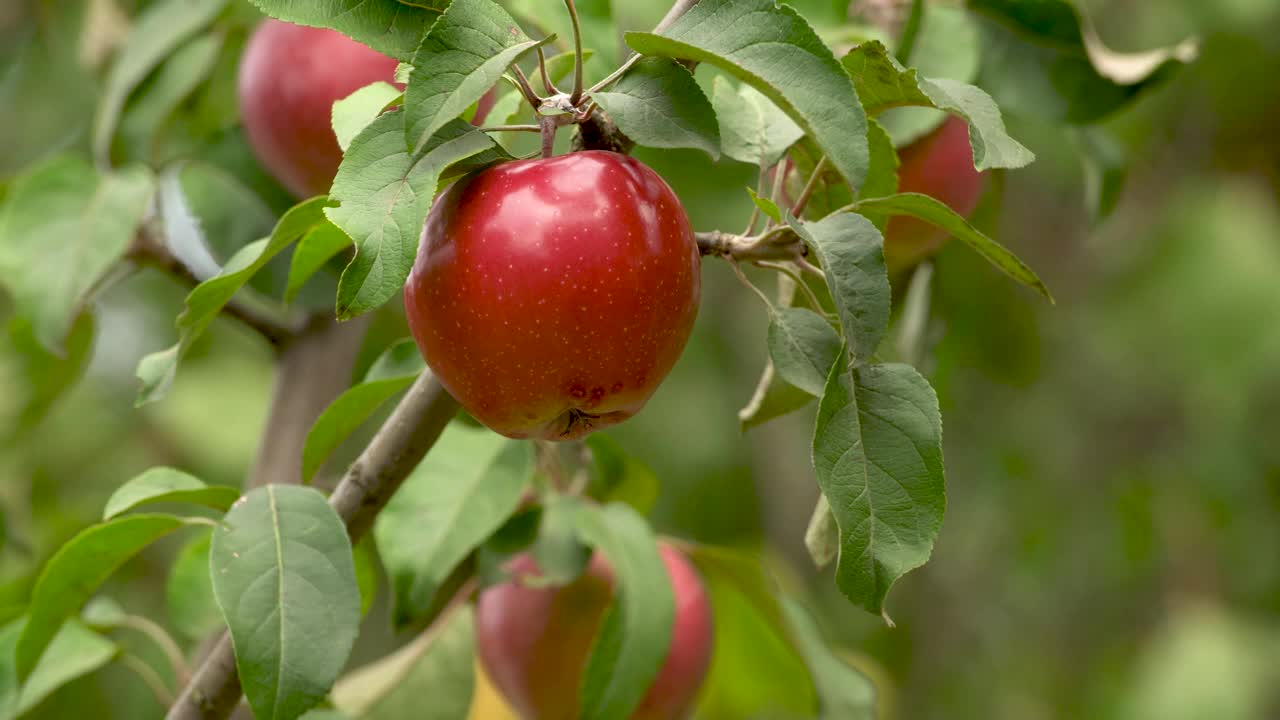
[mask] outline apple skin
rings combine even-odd
[[[984,189],[984,178],[975,168],[966,122],[951,115],[940,127],[900,151],[899,191],[930,195],[941,201],[962,216],[967,217],[974,211]],[[889,220],[885,234],[885,255],[890,274],[898,274],[937,252],[949,237],[948,233],[926,222],[907,216],[895,216]]]
[[[262,166],[298,199],[328,193],[343,155],[331,126],[332,103],[375,81],[393,82],[397,61],[330,29],[306,27],[268,18],[255,29],[242,56],[238,73],[238,98],[243,125],[249,141]]]
[[[678,359],[695,322],[700,292],[700,255],[686,215],[674,193],[656,173],[633,158],[605,151],[584,151],[551,158],[506,162],[457,183],[436,199],[425,224],[417,259],[403,291],[409,325],[426,362],[448,391],[479,421],[507,437],[571,440],[627,419],[641,409]]]
[[[594,554],[582,576],[564,587],[532,588],[512,580],[483,590],[477,602],[475,618],[478,657],[492,683],[524,720],[577,720],[578,699],[582,675],[597,631],[612,595],[613,575],[601,553]],[[681,720],[688,717],[709,668],[713,641],[713,622],[708,596],[696,570],[677,549],[661,541],[658,548],[670,576],[676,607],[669,651],[656,679],[630,720]],[[537,565],[529,555],[519,555],[507,568],[515,576],[537,574]]]

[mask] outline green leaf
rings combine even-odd
[[[439,588],[459,563],[507,520],[516,510],[532,477],[533,461],[527,444],[501,437],[495,433],[454,423],[447,427],[434,447],[380,514],[373,530],[395,593],[395,618],[404,623],[426,612]]]
[[[154,78],[141,89],[128,104],[120,121],[120,133],[126,144],[126,155],[142,160],[151,158],[157,142],[157,134],[183,102],[193,94],[199,86],[207,80],[216,66],[225,38],[225,32],[214,31],[201,34],[187,41],[172,54],[157,70]],[[126,52],[134,46],[125,44]],[[105,155],[107,149],[104,145],[101,151]]]
[[[869,137],[871,163],[867,180],[859,194],[863,197],[879,197],[895,194],[898,189],[898,176],[899,160],[892,140],[887,132],[874,118],[868,121],[870,126]],[[833,205],[833,209],[842,205]],[[883,232],[884,228],[876,225]]]
[[[202,531],[190,539],[179,551],[170,569],[165,588],[167,614],[174,628],[189,640],[198,640],[223,627],[223,619],[214,597],[210,567],[211,531]]]
[[[931,78],[945,78],[964,83],[974,83],[980,66],[981,56],[981,37],[977,19],[964,7],[927,3],[922,24],[908,61],[902,58],[899,51],[898,59],[904,65],[915,68],[920,76]],[[928,134],[940,126],[947,116],[945,111],[921,107],[904,107],[886,112],[880,118],[896,147],[903,147]]]
[[[856,206],[860,212],[893,215],[909,215],[934,225],[948,232],[972,248],[1002,271],[1019,282],[1034,290],[1051,302],[1053,298],[1047,287],[1035,273],[1011,252],[973,227],[968,221],[937,199],[918,193],[904,193],[881,198],[872,198],[858,202]]]
[[[109,630],[116,629],[124,625],[128,619],[128,615],[119,602],[108,596],[100,595],[89,600],[80,614],[80,620],[90,628],[96,630]]]
[[[1134,101],[1139,94],[1172,78],[1195,56],[1195,42],[1185,43],[1168,51],[1127,57],[1140,62],[1122,62],[1126,70],[1138,66],[1142,72],[1104,75],[1102,71],[1114,57],[1086,29],[1074,6],[1066,0],[1042,0],[1032,3],[1021,0],[970,0],[966,6],[982,20],[983,68],[982,84],[1007,110],[1059,123],[1094,124]]]
[[[881,612],[887,591],[899,577],[927,561],[941,525],[945,504],[940,415],[936,396],[929,383],[910,366],[901,364],[865,365],[848,371],[842,362],[835,364],[818,408],[813,447],[813,460],[819,486],[829,502],[841,533],[836,575],[837,587],[853,602],[872,612]]]
[[[340,444],[365,422],[386,401],[409,386],[426,367],[415,343],[411,339],[400,341],[393,345],[377,360],[361,383],[345,391],[324,410],[309,431],[304,445],[302,461],[302,481],[308,484],[324,462]]]
[[[211,486],[188,474],[168,467],[155,467],[146,471],[127,482],[115,491],[106,503],[103,515],[104,522],[140,506],[159,503],[189,503],[207,507],[224,512],[240,497],[239,489],[226,486]]]
[[[712,104],[719,124],[722,152],[731,158],[754,165],[767,167],[776,163],[791,145],[804,136],[804,131],[764,95],[749,85],[737,85],[721,75],[713,80]]]
[[[698,699],[699,715],[714,718],[796,719],[814,717],[816,709],[815,693],[808,669],[792,642],[778,602],[776,584],[760,565],[759,553],[716,547],[698,547],[689,553],[707,588],[715,621],[713,662]]]
[[[582,504],[578,512],[578,532],[584,541],[605,555],[617,579],[614,599],[598,633],[583,677],[580,718],[587,720],[628,718],[637,707],[660,670],[670,647],[675,609],[670,579],[647,522],[635,510],[624,504],[613,503],[602,507]]]
[[[748,187],[746,189],[754,204],[769,218],[777,222],[782,222],[782,212],[776,203],[772,200],[766,197],[759,196],[754,189]]]
[[[334,29],[384,54],[406,62],[411,60],[421,40],[425,28],[429,28],[448,4],[448,0],[415,0],[409,3],[398,0],[321,0],[301,2],[297,0],[249,0],[264,13],[272,17],[299,25]]]
[[[110,157],[110,146],[121,111],[130,93],[179,46],[211,23],[227,4],[227,0],[163,0],[145,9],[132,27],[108,73],[92,129],[92,144],[95,157],[106,164]]]
[[[772,310],[767,339],[767,343],[773,364],[779,375],[790,384],[815,396],[822,395],[831,366],[838,359],[842,344],[839,335],[826,320],[811,310],[793,307],[777,307]]]
[[[89,293],[125,253],[151,201],[156,183],[150,171],[141,167],[129,167],[101,174],[80,158],[65,155],[41,164],[13,182],[0,209],[0,282],[10,290],[17,314],[29,320],[38,342],[56,354],[61,354],[63,342]]]
[[[835,655],[826,644],[823,633],[811,617],[794,600],[784,599],[783,603],[795,638],[809,668],[818,693],[820,707],[819,720],[877,720],[876,690],[870,679]]]
[[[413,59],[413,68],[405,94],[406,114],[403,122],[407,141],[415,154],[421,152],[436,133],[458,117],[473,103],[496,84],[508,67],[524,53],[555,38],[550,36],[539,41],[530,40],[513,18],[493,0],[454,0],[438,21],[432,26]]]
[[[841,324],[844,335],[859,362],[871,357],[888,328],[891,294],[883,252],[883,237],[868,218],[856,214],[840,213],[831,215],[818,222],[802,223],[787,215],[788,224],[814,252],[822,265]]]
[[[950,112],[964,119],[969,125],[975,166],[978,170],[1024,167],[1034,160],[1034,154],[1007,134],[998,106],[984,91],[974,86],[944,78],[934,79],[919,77],[916,70],[902,68],[879,41],[871,41],[854,48],[841,61],[854,81],[868,114],[874,115],[891,108],[907,106],[930,107]]]
[[[293,302],[307,281],[334,257],[352,244],[350,237],[333,223],[326,220],[308,231],[298,243],[292,256],[284,298],[286,302]]]
[[[627,42],[639,52],[711,63],[755,87],[781,108],[816,141],[842,175],[854,186],[861,186],[868,168],[867,122],[852,83],[826,45],[791,6],[775,4],[775,0],[704,0],[693,7],[661,35],[646,33],[626,33]]]
[[[390,83],[379,81],[363,87],[333,104],[331,115],[331,123],[341,149],[345,152],[353,140],[391,104],[402,96],[402,92]]]
[[[212,536],[210,564],[214,593],[229,628],[246,697],[259,720],[292,720],[321,702],[346,663],[359,626],[361,600],[355,576],[351,545],[342,521],[319,492],[305,487],[268,485],[250,492],[230,510]]]
[[[402,110],[383,114],[357,136],[344,157],[330,194],[341,206],[325,208],[326,216],[356,242],[356,256],[342,274],[338,289],[337,312],[339,319],[348,319],[380,306],[399,293],[415,259],[424,220],[447,169],[467,160],[456,173],[496,161],[505,155],[488,136],[461,120],[452,121],[433,136],[423,152],[413,155],[405,149]]]
[[[1114,136],[1100,126],[1075,128],[1073,135],[1079,149],[1081,162],[1084,170],[1086,204],[1095,223],[1105,220],[1115,209],[1127,178],[1129,158],[1127,148]]]
[[[594,473],[588,494],[601,502],[621,502],[629,505],[642,514],[648,513],[657,499],[659,491],[659,480],[651,469],[635,458],[627,454],[616,440],[601,431],[588,436],[584,441],[590,451]]]
[[[89,630],[73,619],[64,623],[50,643],[47,650],[23,686],[18,686],[11,662],[20,636],[26,623],[26,618],[19,618],[0,628],[0,717],[6,720],[19,717],[29,712],[55,691],[74,680],[102,668],[118,655],[120,649],[111,640]]]
[[[664,58],[645,58],[637,63],[610,90],[593,93],[592,97],[614,121],[622,132],[642,146],[658,148],[692,148],[704,151],[714,160],[720,156],[720,133],[715,111],[689,70],[674,61]]]
[[[29,618],[16,650],[17,676],[21,682],[27,678],[65,620],[77,612],[95,591],[117,568],[152,542],[185,525],[184,519],[167,515],[131,515],[93,526],[83,531],[63,545],[46,564],[32,591]]]
[[[13,351],[8,356],[21,380],[18,391],[21,401],[18,423],[18,428],[31,428],[41,420],[61,395],[78,381],[89,363],[94,342],[95,324],[93,316],[83,312],[72,326],[65,342],[63,357],[49,353],[39,342],[29,321],[20,317],[11,318],[8,328],[8,341]]]
[[[401,720],[408,717],[417,720],[459,720],[466,717],[471,704],[475,679],[473,610],[465,605],[445,622],[422,633],[409,644],[378,661],[357,669],[344,677],[333,689],[334,704],[353,720]]]
[[[825,495],[820,495],[812,515],[804,537],[806,547],[817,568],[823,568],[838,556],[839,548],[839,529],[829,503]]]
[[[179,315],[176,323],[179,333],[178,343],[168,349],[145,356],[139,363],[137,375],[142,382],[137,404],[141,405],[158,400],[166,394],[175,376],[178,364],[189,347],[205,330],[222,309],[253,275],[263,267],[277,254],[323,220],[321,212],[326,198],[316,197],[298,204],[285,213],[268,237],[245,246],[228,260],[218,275],[200,284],[187,295],[184,311]]]

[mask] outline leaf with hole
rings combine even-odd
[[[660,34],[627,32],[626,41],[640,53],[710,63],[750,84],[774,102],[818,143],[836,168],[854,187],[862,185],[868,168],[867,121],[852,83],[828,48],[796,10],[773,0],[702,0]]]
[[[321,494],[313,489],[295,486],[268,485],[250,492],[231,509],[213,534],[209,561],[214,593],[230,631],[242,686],[256,717],[262,720],[293,720],[322,701],[346,663],[359,626],[361,599],[356,580],[351,545],[343,522]]]

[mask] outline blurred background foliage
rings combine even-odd
[[[643,414],[611,433],[630,453],[649,464],[663,486],[652,517],[663,532],[704,542],[763,549],[789,592],[817,611],[821,629],[879,684],[886,718],[1131,718],[1248,720],[1280,717],[1280,265],[1280,6],[1273,0],[1080,0],[1108,45],[1121,51],[1171,45],[1193,34],[1203,39],[1199,61],[1088,130],[1012,110],[1005,116],[1013,134],[1038,154],[1038,163],[994,181],[975,222],[1034,266],[1058,297],[1049,307],[954,243],[937,258],[925,372],[939,389],[945,423],[949,511],[931,563],[901,581],[887,604],[897,628],[850,606],[809,562],[801,540],[815,497],[808,452],[812,407],[742,434],[737,418],[765,361],[766,316],[723,266],[708,262],[698,329],[682,360]],[[60,543],[94,520],[113,487],[154,464],[177,465],[213,483],[239,484],[254,454],[272,383],[271,351],[255,337],[222,320],[192,350],[168,399],[135,411],[137,359],[172,342],[183,289],[149,270],[110,288],[72,334],[66,359],[44,355],[0,299],[0,621],[24,603],[35,571]],[[144,0],[6,0],[0,3],[0,193],[18,169],[65,149],[86,147],[107,56]],[[184,156],[198,187],[231,175],[278,213],[289,201],[254,165],[236,125],[233,66],[257,11],[237,1],[200,48],[185,48],[193,79],[175,90],[153,75],[130,97],[113,156],[155,162]],[[707,700],[724,717],[738,717],[725,682],[781,697],[802,692],[801,669],[729,596],[716,604],[722,642]],[[754,168],[689,152],[639,153],[673,184],[698,228],[736,228],[747,213]],[[138,677],[115,664],[51,696],[32,717],[152,718],[162,714]],[[132,611],[170,624],[163,588],[179,543],[163,543],[126,567],[106,589]],[[1127,159],[1128,177],[1109,218],[1092,220],[1100,178],[1094,147],[1101,132],[1112,155]],[[251,214],[211,190],[200,218],[235,246],[260,234]],[[352,662],[366,662],[396,644],[381,610],[372,614]],[[648,29],[667,8],[664,0],[615,2],[618,27]],[[838,27],[840,2],[796,2],[818,26]],[[379,314],[372,333],[384,344],[403,330],[394,308]],[[619,39],[592,42],[596,76],[608,70]],[[149,644],[125,635],[118,642],[161,667]],[[1009,67],[983,66],[979,84],[998,84]],[[356,437],[328,467],[329,478],[360,446]],[[51,389],[77,373],[84,378],[59,398]],[[537,3],[512,0],[516,13]]]

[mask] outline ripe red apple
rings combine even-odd
[[[605,151],[588,151],[501,164],[455,184],[435,200],[425,226],[416,262],[405,286],[404,297],[410,328],[430,368],[454,397],[478,420],[506,437],[568,440],[625,420],[640,409],[674,365],[690,334],[698,306],[700,257],[687,217],[677,197],[656,173],[635,159]]]
[[[343,155],[331,126],[332,103],[375,81],[393,82],[397,62],[333,30],[307,27],[270,19],[261,23],[251,36],[241,60],[238,77],[238,95],[242,120],[249,141],[262,165],[296,197],[303,198],[328,192]]]
[[[923,193],[937,198],[961,215],[966,217],[973,212],[983,191],[983,178],[975,169],[966,122],[952,115],[935,131],[900,150],[899,192]],[[931,224],[906,216],[894,216],[888,223],[885,235],[885,255],[890,274],[894,275],[920,262],[939,250],[949,235]]]
[[[494,685],[525,720],[576,720],[581,677],[596,633],[612,594],[613,576],[607,561],[597,552],[582,575],[568,586],[535,588],[512,581],[490,587],[480,594],[475,614],[478,657]],[[662,542],[658,548],[669,573],[676,605],[670,650],[660,672],[631,720],[677,720],[688,716],[709,667],[712,645],[712,617],[708,598],[696,570],[678,550]],[[529,555],[518,556],[508,569],[517,577],[537,574],[537,565]]]

